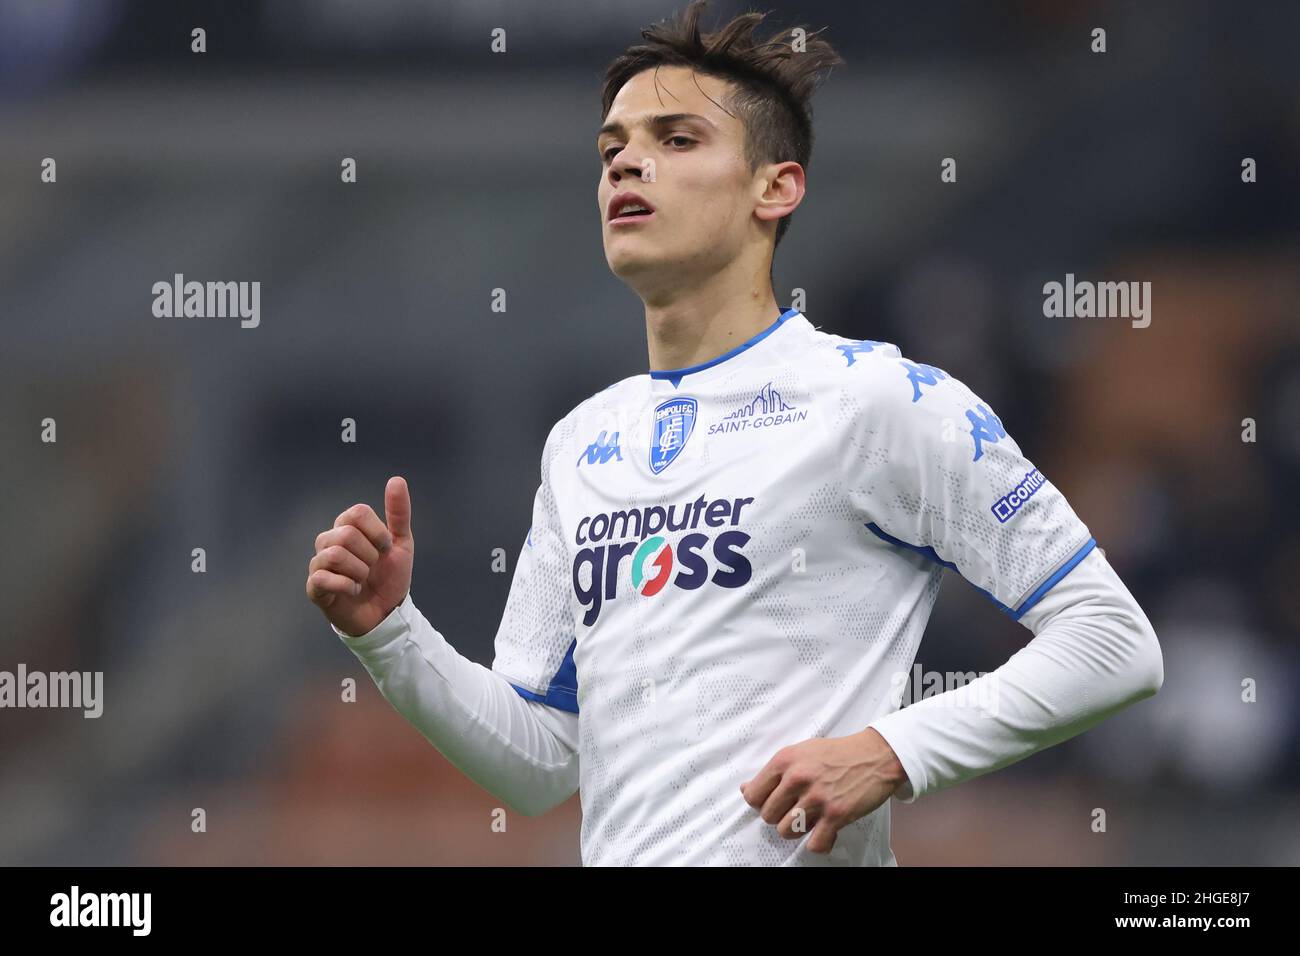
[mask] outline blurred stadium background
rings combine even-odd
[[[600,80],[605,63],[675,5],[661,0],[218,2],[0,0],[0,361],[4,625],[0,669],[105,670],[105,716],[50,710],[0,711],[0,862],[24,864],[578,864],[579,801],[492,833],[493,798],[467,781],[392,710],[302,591],[314,536],[355,500],[381,507],[385,478],[403,473],[414,491],[415,602],[462,653],[486,664],[526,527],[548,427],[585,396],[647,367],[641,305],[605,267],[595,201]],[[809,194],[776,258],[778,300],[801,288],[813,323],[843,335],[884,339],[959,376],[994,406],[1017,441],[1069,498],[1156,624],[1167,666],[1163,692],[1084,736],[995,774],[894,810],[893,846],[901,864],[1294,864],[1300,861],[1300,514],[1300,81],[1300,14],[1294,4],[1041,2],[864,4],[769,0],[780,24],[824,26],[847,60],[820,93]],[[1031,637],[950,574],[920,653],[925,670],[992,670]],[[1065,276],[1153,282],[1153,321],[1043,318],[1041,286]],[[151,285],[180,272],[191,278],[262,282],[262,321],[154,318]],[[958,184],[939,183],[939,160],[958,158]],[[338,182],[342,157],[358,159],[358,184]],[[58,160],[57,186],[38,181],[42,158]],[[1107,28],[1109,52],[1089,52],[1092,27]],[[357,419],[357,444],[339,442],[341,418]],[[360,701],[340,702],[340,681],[357,678]],[[207,29],[208,53],[189,52],[194,26]],[[1240,703],[1244,677],[1258,680],[1258,704]],[[58,420],[58,444],[39,441],[44,417]],[[1259,183],[1240,182],[1245,156],[1258,160]],[[207,549],[208,573],[190,572],[193,547]],[[507,289],[508,312],[490,311],[491,289]],[[1107,809],[1108,832],[1090,832],[1094,807]],[[489,51],[494,27],[507,30],[507,53]],[[190,832],[194,807],[207,810],[207,833]],[[509,573],[492,573],[492,549],[508,553]],[[1245,417],[1258,420],[1258,442],[1241,441]]]

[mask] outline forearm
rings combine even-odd
[[[474,781],[523,815],[536,815],[562,802],[576,791],[578,780],[575,717],[548,713],[546,705],[523,699],[503,676],[458,654],[420,613],[409,596],[372,632],[354,638],[334,630],[363,664],[387,700],[451,762]]]
[[[1157,639],[1145,615],[1101,554],[1095,551],[1060,581],[1022,621],[1036,633],[1033,639],[1002,666],[965,686],[920,701],[870,723],[894,749],[909,777],[895,795],[903,802],[1000,768],[1082,732],[1121,709],[1156,692],[1163,681],[1163,662]]]

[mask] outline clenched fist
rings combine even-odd
[[[315,540],[316,555],[310,560],[306,591],[311,601],[321,608],[328,620],[343,633],[356,637],[373,630],[405,599],[411,584],[414,546],[411,530],[411,507],[409,490],[403,477],[393,476],[387,482],[384,498],[387,526],[366,503],[353,505],[336,518],[332,529],[322,532]]]

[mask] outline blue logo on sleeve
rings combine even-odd
[[[902,359],[901,363],[907,370],[907,376],[913,386],[913,395],[912,402],[917,402],[922,396],[921,385],[936,386],[938,382],[947,378],[946,373],[936,367],[924,364],[916,364]]]
[[[979,460],[983,453],[982,442],[995,443],[1008,435],[999,418],[982,404],[977,404],[976,410],[967,410],[966,415],[972,426],[971,434],[974,442],[974,460]]]
[[[1046,484],[1046,478],[1040,474],[1039,469],[1035,468],[1026,474],[1022,480],[1009,492],[994,503],[990,509],[1000,523],[1005,523],[1017,514],[1020,508],[1042,487]]]
[[[653,427],[649,463],[652,474],[659,474],[671,464],[680,453],[693,431],[698,411],[697,400],[691,397],[676,397],[663,402],[655,408],[653,415]]]
[[[890,343],[868,340],[859,340],[848,344],[837,346],[847,360],[846,367],[855,364],[857,354],[872,353],[877,347],[893,349],[898,352],[897,347]]]

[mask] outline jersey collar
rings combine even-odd
[[[669,382],[674,388],[678,387],[684,378],[714,367],[733,359],[740,355],[770,336],[788,320],[801,314],[796,308],[786,308],[772,324],[743,343],[706,362],[687,367],[669,370],[650,370],[649,375],[652,380],[663,380]]]

